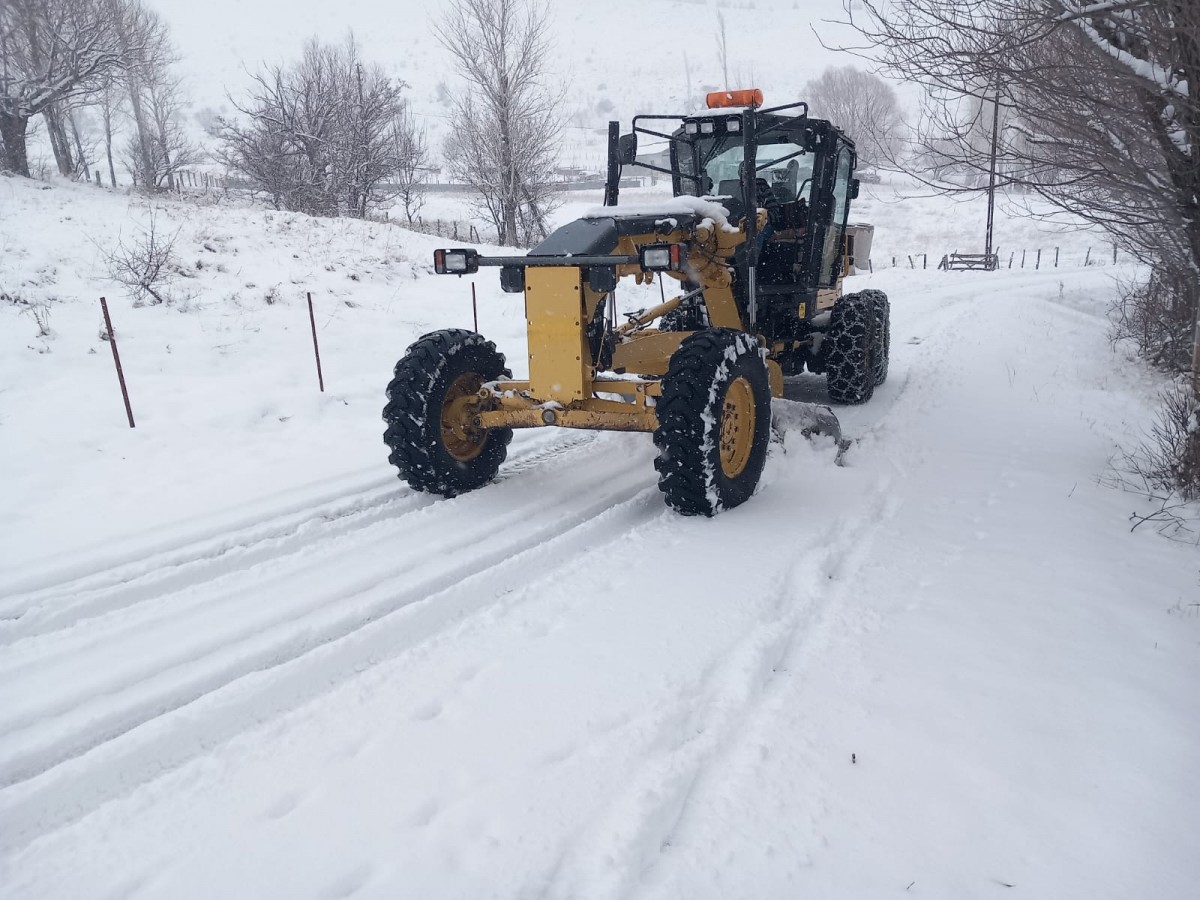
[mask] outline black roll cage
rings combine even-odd
[[[808,119],[809,105],[799,101],[767,108],[747,107],[728,113],[741,116],[741,135],[743,146],[743,162],[740,170],[742,198],[747,210],[758,208],[757,173],[767,166],[816,151],[807,139],[815,134],[818,144],[829,138],[835,139],[834,145],[818,154],[819,165],[813,171],[814,190],[810,213],[811,226],[804,266],[809,273],[806,284],[797,286],[799,293],[811,294],[826,281],[821,262],[827,228],[840,226],[844,230],[849,207],[847,202],[842,223],[832,223],[832,187],[838,159],[843,150],[851,154],[851,176],[856,168],[857,156],[854,143],[829,122]],[[636,134],[667,140],[671,157],[671,168],[641,162],[635,163],[640,167],[672,176],[675,193],[680,193],[682,180],[698,184],[703,176],[700,172],[685,173],[676,156],[680,144],[693,147],[697,141],[710,135],[688,135],[683,127],[687,122],[710,118],[703,114],[641,114],[632,119],[632,135],[619,139],[619,123],[610,123],[608,179],[605,194],[605,205],[617,205],[622,164],[632,163],[636,156]],[[760,165],[756,162],[761,139],[774,131],[805,125],[806,148]],[[746,215],[744,221],[747,237],[744,260],[748,303],[751,321],[755,320],[757,307],[756,272],[761,250],[756,215]],[[618,159],[618,142],[633,137],[631,160]],[[679,125],[671,134],[642,123],[675,122]],[[799,115],[783,116],[774,114],[801,109]],[[721,109],[710,110],[713,117],[720,117]],[[771,116],[771,121],[761,123],[763,116]],[[755,160],[754,165],[746,166],[745,160]]]

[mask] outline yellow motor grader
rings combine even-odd
[[[629,135],[610,122],[605,206],[560,228],[523,256],[486,257],[471,249],[440,249],[433,254],[436,273],[463,275],[498,266],[503,290],[523,294],[528,332],[528,380],[514,380],[496,346],[475,332],[453,329],[423,335],[396,365],[384,413],[390,460],[415,489],[451,496],[482,486],[495,477],[515,428],[553,427],[650,432],[660,453],[655,462],[666,503],[682,514],[711,516],[748,500],[760,479],[771,433],[771,399],[783,395],[784,377],[806,370],[826,375],[830,399],[836,403],[863,404],[888,374],[889,300],[878,290],[844,295],[840,287],[854,250],[846,229],[850,203],[858,194],[854,143],[829,122],[809,117],[805,102],[763,109],[761,91],[710,93],[706,113],[680,116],[637,115]],[[670,175],[674,197],[650,206],[622,206],[618,201],[622,168],[634,164]],[[670,300],[617,321],[614,292],[622,277],[646,284],[657,276],[679,283]],[[636,159],[639,134],[668,142],[669,168]]]

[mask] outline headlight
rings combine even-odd
[[[737,133],[741,131],[741,120],[737,117],[732,117],[726,120],[726,130],[731,133]]]
[[[681,271],[686,263],[686,254],[684,246],[680,244],[653,244],[640,246],[639,251],[641,267],[647,271]]]
[[[702,134],[710,135],[714,133],[715,127],[714,122],[710,120],[705,120],[700,123],[700,130]]]
[[[695,135],[698,131],[698,125],[695,121],[690,121],[685,123],[684,127],[685,133],[689,135]]]
[[[434,265],[436,274],[455,274],[459,275],[472,274],[478,271],[478,252],[470,249],[439,249],[434,251]]]

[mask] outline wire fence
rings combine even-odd
[[[1081,252],[1078,248],[1065,251],[1060,247],[1046,248],[1027,248],[1008,250],[996,249],[991,264],[977,265],[956,265],[959,260],[984,260],[984,254],[965,254],[955,251],[939,255],[924,251],[886,256],[880,262],[880,268],[904,268],[916,270],[936,269],[943,270],[966,269],[1022,269],[1061,268],[1115,265],[1122,261],[1122,256],[1115,246],[1088,246]],[[869,271],[874,271],[874,258],[868,262]]]

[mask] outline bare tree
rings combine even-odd
[[[45,121],[53,155],[60,173],[65,176],[77,176],[79,163],[74,154],[67,128],[69,110],[62,100],[49,104],[41,111]]]
[[[152,211],[145,226],[129,244],[120,238],[115,249],[104,252],[110,277],[125,287],[135,306],[152,305],[169,303],[171,299],[169,290],[179,268],[174,252],[174,245],[180,230],[165,235],[157,222],[157,214]]]
[[[223,122],[221,159],[248,183],[255,192],[266,195],[276,207],[316,214],[365,216],[370,208],[394,197],[397,189],[388,182],[402,171],[404,152],[417,152],[415,140],[405,139],[403,84],[390,79],[379,65],[364,64],[352,34],[341,46],[323,45],[314,39],[305,46],[300,62],[288,67],[274,66],[256,75],[249,99],[233,102],[242,120]]]
[[[492,220],[500,244],[530,243],[548,232],[548,215],[556,201],[557,191],[551,179],[559,148],[562,91],[551,89],[545,61],[548,55],[549,24],[547,7],[536,0],[456,0],[435,28],[436,36],[453,57],[459,72],[467,83],[466,91],[454,98],[451,120],[453,132],[444,149],[452,175],[475,188],[479,196],[479,209]]]
[[[125,151],[126,165],[134,175],[135,182],[148,191],[165,189],[174,190],[179,171],[200,161],[200,151],[188,136],[182,125],[184,102],[181,80],[170,72],[167,59],[158,59],[141,67],[142,73],[137,86],[145,116],[143,124],[150,133],[131,135]]]
[[[148,192],[175,188],[177,172],[199,161],[199,149],[191,142],[181,123],[185,100],[182,81],[172,70],[178,59],[166,23],[154,12],[135,0],[120,6],[119,0],[107,0],[119,17],[117,21],[118,39],[129,48],[130,63],[126,68],[124,81],[134,128],[124,148],[124,160],[136,184]]]
[[[878,0],[858,0],[845,6],[852,23],[859,5],[867,12],[855,22],[896,74],[929,87],[916,140],[953,169],[982,175],[994,170],[1000,185],[1018,185],[1107,230],[1116,242],[1152,267],[1157,284],[1172,306],[1183,308],[1191,330],[1191,373],[1193,401],[1200,411],[1200,5],[1192,0],[915,0],[886,6]],[[994,125],[996,166],[976,141],[962,139],[976,126],[980,107],[960,102],[964,95],[991,102],[993,114],[1007,109],[1002,126]],[[1190,440],[1200,442],[1200,428]]]
[[[725,20],[722,12],[717,11],[717,33],[716,37],[718,57],[722,68],[724,87],[726,91],[730,90],[728,63],[727,33]]]
[[[693,101],[693,85],[691,68],[687,52],[685,50],[683,54],[683,59],[685,74],[685,94],[684,105],[685,109],[691,109]]]
[[[359,58],[359,50],[351,35],[344,46],[343,71],[349,76],[342,89],[348,100],[340,106],[334,149],[335,174],[344,196],[344,211],[354,217],[365,218],[370,207],[394,198],[398,190],[388,182],[397,176],[402,165],[402,154],[416,150],[407,128],[411,128],[411,118],[405,119],[407,108],[402,97],[403,83],[394,81],[377,65],[364,65]]]
[[[397,164],[395,178],[397,197],[404,210],[408,224],[412,226],[414,218],[424,206],[426,197],[422,177],[429,164],[428,140],[425,128],[418,128],[410,111],[406,108],[393,128],[392,134]]]
[[[903,146],[903,120],[894,90],[880,77],[852,66],[826,68],[820,77],[807,83],[805,93],[815,112],[843,129],[855,143],[860,165],[876,166],[895,162]]]
[[[114,133],[118,118],[121,112],[121,93],[115,77],[110,75],[104,79],[102,87],[98,97],[101,127],[105,156],[109,172],[111,188],[117,188],[117,183],[113,153]]]
[[[134,127],[133,135],[136,140],[137,163],[131,167],[136,183],[138,172],[153,172],[154,168],[150,139],[151,133],[148,117],[142,102],[141,71],[146,64],[165,43],[165,31],[160,19],[138,0],[105,0],[113,16],[117,39],[128,62],[123,71],[126,95]]]
[[[26,139],[30,118],[45,113],[49,130],[61,167],[66,159],[58,154],[70,151],[58,104],[97,91],[105,75],[128,65],[128,55],[117,39],[113,10],[105,0],[3,0],[0,4],[0,127],[8,167],[22,175],[30,175]]]

